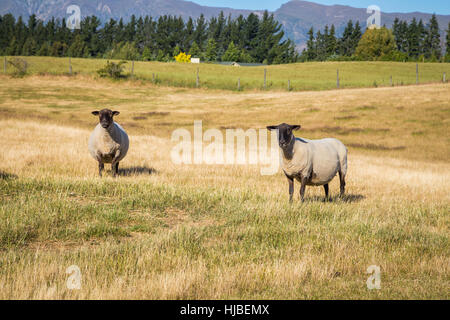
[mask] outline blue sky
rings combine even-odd
[[[445,14],[450,14],[450,0],[369,0],[317,0],[311,0],[309,1],[328,5],[339,4],[362,8],[366,8],[370,5],[377,5],[385,12],[409,12],[418,11],[430,13]],[[273,11],[277,9],[284,3],[289,2],[286,0],[190,0],[202,5],[221,7],[229,7],[239,9],[267,9]]]

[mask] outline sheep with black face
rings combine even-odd
[[[268,126],[267,130],[277,130],[279,143],[282,153],[282,168],[289,182],[289,189],[290,201],[292,201],[294,190],[294,178],[301,183],[300,194],[302,201],[304,200],[305,190],[306,186],[324,186],[325,195],[328,200],[329,192],[329,184],[335,176],[339,173],[340,181],[340,195],[343,196],[345,192],[345,179],[347,172],[347,149],[343,143],[337,139],[331,138],[316,140],[309,140],[295,137],[293,131],[300,129],[301,125],[291,125],[285,123],[275,126]]]
[[[129,146],[129,139],[127,134],[123,128],[118,123],[114,122],[113,116],[119,115],[119,111],[113,111],[109,109],[104,109],[100,111],[93,111],[92,114],[99,117],[99,123],[95,128],[90,137],[88,146],[91,156],[98,161],[99,167],[99,175],[102,176],[102,172],[105,163],[111,163],[112,170],[114,178],[118,173],[119,163],[127,154]]]

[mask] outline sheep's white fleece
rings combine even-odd
[[[129,139],[127,134],[125,131],[118,123],[114,122],[114,123],[109,129],[105,129],[99,123],[95,128],[90,137],[88,147],[89,151],[93,158],[104,163],[111,163],[117,151],[120,150],[120,154],[117,161],[121,161],[126,155],[129,147]]]
[[[328,184],[340,170],[345,177],[347,170],[347,149],[341,141],[331,138],[319,140],[309,140],[296,137],[294,146],[292,159],[287,159],[282,151],[282,168],[287,175],[291,177],[300,178],[300,175],[304,177],[310,177],[309,181],[306,185],[311,185],[318,186]]]

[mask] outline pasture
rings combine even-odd
[[[138,81],[117,82],[89,76],[99,60],[73,60],[74,65],[91,70],[75,76],[35,75],[19,78],[0,75],[0,224],[0,299],[402,299],[449,299],[450,273],[449,226],[450,188],[450,84],[297,92],[231,92],[226,90],[166,87]],[[305,203],[299,202],[297,183],[294,204],[288,204],[288,183],[281,172],[273,176],[261,176],[257,165],[175,165],[170,160],[171,132],[178,127],[192,130],[194,120],[203,120],[203,128],[259,128],[283,122],[303,125],[296,135],[307,138],[337,137],[349,147],[349,166],[346,198],[338,199],[338,178],[330,186],[333,202],[323,202],[323,188],[307,188]],[[86,150],[89,135],[98,120],[89,113],[106,107],[122,112],[116,119],[130,135],[130,151],[121,164],[120,178],[112,179],[109,166],[103,178],[97,177],[97,166]],[[368,290],[366,270],[371,264],[381,267],[381,290]],[[72,265],[79,266],[82,278],[80,290],[68,290],[66,269]],[[59,73],[61,68],[53,58],[29,58],[34,73],[40,73],[33,61],[49,59],[44,72]],[[279,66],[277,72],[284,76],[293,68],[309,68],[315,73],[315,64],[300,66]],[[369,86],[374,80],[355,74],[352,86]],[[228,70],[218,82],[237,77],[242,68]],[[168,73],[177,65],[152,63],[150,69],[159,67]],[[332,88],[334,73],[328,82],[320,84],[320,89]],[[449,68],[448,64],[427,64],[424,68]],[[297,89],[319,88],[319,84],[312,82]],[[414,64],[398,64],[412,68],[412,78],[404,81],[415,81]],[[357,63],[348,63],[339,69],[357,67]],[[391,68],[391,62],[382,67]],[[374,72],[380,69],[375,63]]]
[[[231,90],[238,90],[238,79],[240,79],[240,90],[245,91],[264,90],[264,69],[267,69],[266,80],[266,90],[274,91],[288,91],[288,81],[290,81],[290,91],[328,90],[337,88],[337,72],[339,68],[339,88],[380,87],[391,86],[391,75],[393,86],[416,84],[416,63],[386,62],[320,62],[252,67],[237,67],[212,64],[195,64],[152,62],[145,62],[135,61],[134,65],[133,74],[135,80],[154,83],[165,86],[195,88],[196,84],[197,67],[199,71],[199,84],[201,88]],[[36,75],[69,75],[69,58],[39,57],[21,57],[29,63],[28,73]],[[450,77],[450,63],[419,63],[419,84],[443,82],[444,71],[446,74],[446,82]],[[85,75],[97,75],[96,71],[104,66],[108,60],[100,59],[93,59],[71,58],[72,74]],[[130,60],[124,66],[124,75],[130,75],[133,67]],[[7,73],[11,73],[14,69],[7,65]]]

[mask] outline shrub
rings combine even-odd
[[[26,75],[28,66],[28,62],[26,60],[19,58],[14,58],[10,60],[8,60],[8,64],[12,66],[13,66],[14,70],[13,72],[13,76],[18,77],[22,77]]]
[[[356,51],[356,56],[364,60],[384,60],[392,56],[396,50],[395,39],[392,33],[392,31],[384,27],[378,29],[367,29],[358,44]]]
[[[121,61],[117,63],[107,61],[107,64],[96,72],[102,77],[108,77],[116,79],[126,77],[122,74],[124,67],[123,65],[127,62],[125,61]]]
[[[186,53],[182,52],[181,52],[176,56],[174,57],[177,62],[184,63],[190,63],[191,61],[191,55],[187,55]]]
[[[142,56],[142,60],[144,61],[148,61],[152,60],[152,55],[150,50],[147,46],[143,51]]]

